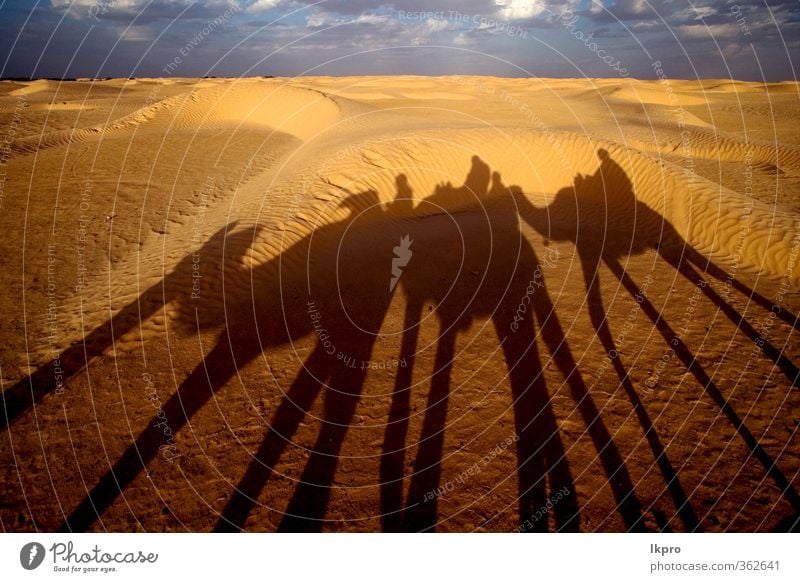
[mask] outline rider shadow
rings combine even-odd
[[[559,192],[546,209],[534,208],[519,188],[503,186],[501,178],[476,156],[464,186],[443,185],[414,209],[410,187],[402,174],[397,177],[397,200],[383,206],[374,190],[351,195],[342,204],[350,213],[345,219],[319,227],[283,249],[275,258],[243,271],[248,281],[224,288],[216,306],[197,310],[201,329],[225,321],[215,345],[162,408],[174,435],[246,365],[266,350],[311,337],[316,343],[274,414],[263,440],[219,518],[216,531],[242,530],[275,468],[315,401],[322,395],[324,402],[319,434],[278,529],[285,531],[319,531],[322,527],[342,446],[364,387],[366,369],[351,362],[368,362],[392,301],[388,261],[400,239],[413,238],[413,261],[404,268],[398,285],[407,299],[400,358],[409,365],[398,368],[380,466],[382,529],[431,531],[436,524],[439,485],[456,337],[477,319],[490,319],[505,357],[514,405],[520,523],[534,531],[547,531],[547,521],[532,517],[547,503],[548,491],[575,489],[550,401],[537,342],[540,337],[565,381],[598,455],[626,530],[643,531],[643,511],[622,457],[581,376],[550,298],[538,255],[520,231],[520,219],[548,238],[573,241],[583,265],[592,324],[608,354],[616,349],[606,317],[596,273],[600,263],[606,264],[633,297],[643,296],[642,308],[668,343],[677,336],[622,267],[619,258],[656,246],[664,259],[691,281],[701,283],[695,267],[720,278],[727,275],[692,249],[662,217],[636,200],[627,175],[603,152],[599,172]],[[181,300],[195,267],[194,256],[188,255],[171,274],[86,337],[86,342],[64,352],[68,376],[79,373],[88,361],[169,301]],[[86,531],[157,455],[165,443],[159,414],[148,425],[63,524],[62,530]],[[439,329],[433,373],[408,498],[402,494],[412,372],[422,310],[425,303],[434,303]],[[621,360],[613,362],[687,530],[699,530],[698,520]],[[679,338],[674,352],[717,403],[796,510],[797,494]],[[50,364],[2,394],[11,421],[55,387]],[[232,224],[215,235],[200,253],[222,253],[222,265],[242,259],[261,233],[259,228],[234,232]],[[617,203],[607,213],[614,230],[598,240],[596,209],[578,204],[604,194],[613,175]],[[566,532],[580,528],[576,495],[569,495],[553,508],[555,529]],[[748,335],[755,330],[706,284],[703,292]],[[796,368],[767,342],[763,350],[790,376]],[[737,281],[733,286],[762,306],[772,305]]]
[[[517,434],[520,523],[529,525],[532,512],[546,501],[544,480],[550,480],[551,491],[571,479],[559,441],[549,442],[557,433],[544,386],[531,318],[518,316],[527,298],[556,364],[565,377],[601,460],[627,530],[642,529],[641,509],[622,459],[579,375],[543,282],[523,274],[541,274],[538,258],[519,232],[517,220],[522,219],[548,239],[571,241],[576,247],[585,279],[590,320],[632,406],[686,531],[702,531],[702,524],[695,511],[638,392],[622,362],[608,322],[597,273],[600,265],[605,264],[642,308],[681,361],[718,406],[797,512],[797,493],[687,347],[621,265],[620,259],[655,248],[667,263],[693,284],[752,341],[797,385],[797,367],[774,346],[758,336],[751,324],[705,282],[696,269],[723,280],[756,304],[772,311],[774,304],[722,270],[691,247],[663,217],[636,199],[629,178],[604,150],[598,150],[601,166],[593,176],[578,176],[573,185],[560,191],[546,209],[536,209],[518,187],[503,187],[498,173],[493,175],[491,189],[487,194],[488,167],[476,157],[461,199],[475,196],[479,203],[461,207],[449,217],[458,227],[446,237],[446,220],[433,229],[445,241],[462,237],[462,258],[444,254],[414,258],[436,266],[435,272],[448,272],[447,281],[460,276],[454,290],[419,271],[405,272],[402,284],[409,298],[401,356],[412,362],[417,339],[417,325],[424,300],[435,302],[440,334],[429,400],[407,501],[401,499],[412,368],[399,371],[387,427],[381,468],[383,528],[387,531],[431,531],[436,525],[436,500],[441,478],[440,469],[455,336],[475,315],[490,316],[505,352],[515,404],[515,422]],[[577,526],[576,508],[562,505],[554,508],[556,529],[562,531]],[[449,184],[424,201],[431,204],[460,197]],[[476,288],[463,273],[487,273]],[[428,242],[417,249],[453,249],[445,244]],[[480,224],[481,211],[491,214],[491,224]],[[660,529],[669,530],[670,524],[656,514]],[[493,244],[475,247],[469,241],[489,240]],[[790,315],[781,312],[781,318],[792,326],[796,323]],[[514,265],[504,265],[496,259],[514,257]],[[535,529],[546,530],[547,523],[533,521]],[[498,251],[492,256],[484,256],[490,247]],[[508,335],[509,321],[517,335]],[[472,264],[458,264],[466,256]],[[537,284],[523,290],[529,280]],[[480,270],[494,259],[491,268]]]
[[[401,197],[386,208],[379,207],[375,192],[366,192],[344,201],[352,213],[347,220],[320,227],[268,263],[252,269],[253,304],[242,298],[226,298],[226,313],[231,317],[215,346],[162,408],[174,434],[223,386],[230,382],[241,368],[266,349],[315,333],[318,342],[276,411],[265,436],[217,523],[216,531],[236,531],[243,528],[277,463],[317,397],[324,391],[324,411],[319,436],[278,528],[282,531],[318,531],[322,527],[341,447],[350,425],[363,388],[366,370],[348,365],[347,361],[368,361],[392,296],[386,290],[386,257],[409,225],[403,221],[414,209]],[[417,247],[425,249],[420,259],[439,271],[428,280],[409,273],[402,284],[410,305],[442,297],[442,280],[455,290],[436,310],[442,327],[417,464],[422,469],[413,477],[407,522],[414,529],[424,529],[435,520],[436,506],[428,502],[416,503],[440,479],[443,435],[455,334],[468,318],[493,312],[499,299],[525,296],[526,282],[519,277],[518,263],[507,258],[520,255],[522,264],[533,272],[538,264],[532,249],[516,233],[516,212],[510,208],[496,215],[493,208],[491,221],[477,221],[459,216],[453,225],[465,235],[469,260],[459,277],[448,254],[436,256],[436,242],[441,240],[438,222],[450,219],[441,212],[431,225],[436,241],[421,234]],[[546,488],[575,490],[550,404],[536,347],[532,316],[515,323],[510,301],[500,301],[502,307],[492,320],[503,341],[515,405],[522,524],[547,502]],[[585,417],[628,526],[634,529],[641,519],[641,511],[622,460],[583,384],[545,291],[540,291],[535,310],[549,347]],[[62,529],[85,530],[98,518],[157,454],[164,439],[156,416],[66,521]],[[577,510],[573,496],[560,504],[555,517],[560,530],[578,529]],[[489,168],[476,159],[465,189],[486,192]],[[459,190],[445,187],[431,201],[451,205]],[[472,281],[472,264],[485,272],[482,285]],[[309,293],[287,296],[283,291],[306,287]],[[363,256],[365,248],[381,260],[373,264]],[[401,175],[397,181],[399,194],[409,191]],[[283,325],[274,320],[277,313],[285,315]],[[498,298],[495,288],[508,291]],[[488,237],[500,237],[494,247]],[[314,281],[302,278],[310,272]],[[337,287],[338,297],[329,292]]]
[[[386,293],[388,247],[399,257],[413,246],[414,264],[429,267],[424,273],[407,266],[408,258],[392,267],[389,289],[391,293],[398,280],[407,302],[401,350],[397,360],[407,364],[396,368],[397,377],[381,460],[381,513],[386,531],[392,529],[388,522],[399,514],[395,506],[401,503],[405,438],[407,434],[410,391],[423,302],[432,299],[437,302],[436,313],[441,322],[417,462],[418,471],[412,479],[409,516],[404,519],[416,529],[435,520],[436,505],[414,502],[436,486],[441,475],[442,453],[451,367],[454,362],[455,336],[472,315],[490,310],[487,302],[497,297],[487,291],[502,275],[514,279],[513,267],[500,274],[495,263],[481,265],[485,273],[482,290],[475,287],[470,265],[482,262],[483,251],[492,249],[486,236],[491,234],[474,224],[452,221],[446,209],[462,200],[464,192],[487,191],[488,167],[477,159],[462,189],[445,187],[423,203],[429,208],[415,208],[413,193],[404,174],[396,177],[397,197],[374,217],[382,222],[378,231],[367,221],[362,229],[352,222],[349,229],[369,236],[354,235],[354,249],[368,249],[378,261],[373,272],[363,256],[360,261],[361,286],[370,289],[368,301],[374,304],[379,293]],[[505,349],[511,369],[516,414],[521,434],[518,450],[522,496],[529,516],[546,503],[545,475],[549,475],[552,489],[575,490],[541,373],[532,326],[523,323],[518,335]],[[291,407],[303,393],[310,399],[313,393],[295,383],[275,415],[271,427],[217,524],[217,531],[240,530],[269,479],[285,441],[308,410],[309,401]],[[313,455],[319,455],[318,466],[328,466],[324,479],[314,478],[313,462],[308,463],[279,526],[279,531],[318,531],[323,524],[337,455],[359,396],[353,395],[346,413],[340,402],[336,446],[321,450],[327,441],[322,434]],[[571,498],[558,507],[557,522],[565,529],[577,528],[577,510]],[[467,241],[462,257],[471,257],[457,269],[447,243],[459,234]],[[355,296],[356,285],[346,293],[340,290],[340,297],[348,297],[353,305],[364,303]],[[497,325],[507,333],[512,320],[498,321]],[[377,314],[371,321],[375,334],[381,322]],[[359,329],[366,324],[357,314]],[[466,296],[471,291],[483,294],[476,297]],[[366,348],[357,358],[369,357]],[[363,384],[363,371],[356,381]]]
[[[625,269],[622,260],[655,248],[663,260],[679,274],[690,282],[778,367],[796,388],[800,379],[799,368],[768,340],[764,339],[742,315],[710,286],[701,273],[725,282],[755,304],[773,313],[791,327],[797,326],[793,316],[727,273],[692,247],[664,217],[637,199],[630,178],[603,148],[597,152],[601,163],[596,173],[590,176],[577,176],[572,187],[560,190],[551,204],[544,209],[535,208],[519,190],[515,192],[523,218],[546,238],[574,242],[581,263],[587,294],[587,305],[594,330],[611,362],[623,389],[631,403],[684,526],[689,531],[701,531],[701,524],[691,505],[639,395],[625,368],[608,322],[600,286],[599,271],[601,265],[605,265],[642,309],[684,366],[721,410],[796,512],[800,511],[800,498],[788,480],[757,440],[682,339]]]
[[[407,299],[403,338],[400,357],[410,365],[398,372],[385,437],[381,468],[381,510],[383,531],[433,531],[437,522],[437,492],[441,481],[441,465],[457,333],[467,329],[475,319],[490,319],[505,358],[512,393],[517,457],[519,524],[527,531],[547,531],[548,522],[535,514],[548,504],[548,492],[575,490],[547,387],[537,343],[537,329],[559,371],[563,377],[595,447],[627,530],[644,530],[642,508],[622,458],[584,382],[559,321],[542,272],[540,259],[521,231],[516,201],[484,162],[475,156],[464,187],[441,186],[419,206],[432,205],[414,231],[414,264],[406,269],[400,282]],[[404,503],[402,492],[412,373],[423,304],[433,302],[439,326],[438,341],[426,408],[407,498]],[[555,530],[576,531],[580,526],[575,494],[566,497],[553,507]]]

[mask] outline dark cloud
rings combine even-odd
[[[457,11],[462,13],[495,14],[499,8],[494,0],[397,0],[390,2],[379,2],[364,0],[330,0],[320,3],[309,0],[302,0],[302,4],[309,5],[316,4],[316,9],[351,15],[382,10],[412,12],[442,12]]]
[[[230,9],[238,11],[246,9],[246,3],[231,0],[73,0],[49,0],[53,9],[71,18],[97,24],[104,22],[111,23],[147,23],[172,20],[177,17],[188,20],[213,18]]]
[[[0,54],[9,56],[3,76],[93,76],[160,75],[164,66],[203,27],[232,8],[240,9],[197,47],[174,74],[186,76],[202,75],[221,58],[213,74],[298,74],[310,69],[332,74],[406,73],[571,76],[615,76],[582,39],[590,37],[636,76],[653,78],[652,60],[662,59],[673,78],[701,75],[758,79],[763,74],[773,80],[796,78],[798,65],[791,60],[800,47],[800,5],[797,1],[719,0],[607,0],[600,6],[587,0],[550,0],[532,3],[521,0],[397,1],[333,0],[316,4],[307,0],[44,0],[34,9],[28,0],[6,0],[0,4]],[[459,20],[450,18],[450,11],[478,17]],[[410,16],[414,12],[437,13]]]

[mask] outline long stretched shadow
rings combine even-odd
[[[345,201],[350,217],[315,229],[272,260],[251,270],[250,288],[225,298],[227,321],[216,344],[162,408],[174,434],[187,424],[219,389],[232,381],[240,369],[264,351],[309,335],[317,335],[316,345],[273,417],[260,451],[253,459],[217,525],[218,530],[240,530],[259,493],[267,481],[273,467],[319,394],[325,392],[325,411],[319,436],[281,527],[294,530],[315,530],[320,528],[340,450],[363,386],[364,370],[351,362],[367,362],[390,301],[381,279],[381,294],[377,293],[378,279],[361,276],[355,250],[367,243],[362,239],[374,230],[352,225],[357,217],[364,225],[385,216],[374,191],[368,191],[353,195]],[[62,525],[61,530],[84,531],[98,518],[159,452],[165,438],[157,415]],[[332,290],[338,285],[342,295],[360,304],[356,326]],[[371,240],[372,249],[382,242]]]
[[[779,309],[766,298],[732,277],[692,247],[664,217],[637,200],[629,177],[604,149],[599,149],[600,166],[594,175],[577,177],[572,187],[560,190],[547,209],[536,209],[520,191],[516,192],[521,213],[536,230],[552,239],[573,241],[581,261],[586,287],[589,312],[595,331],[611,361],[624,391],[630,400],[682,521],[689,531],[698,531],[702,528],[650,418],[623,364],[605,312],[598,276],[600,264],[605,264],[642,308],[683,364],[719,407],[797,512],[799,497],[788,480],[758,442],[677,333],[663,318],[647,297],[646,291],[636,284],[624,270],[620,259],[655,248],[667,264],[693,284],[732,322],[778,366],[795,387],[800,377],[798,367],[770,342],[761,338],[752,325],[702,278],[698,269],[722,281],[730,282],[732,287],[757,304],[779,315],[781,319],[794,328],[797,324],[796,318]]]
[[[225,263],[225,258],[234,259],[243,256],[260,229],[236,230],[237,222],[226,225],[215,234],[199,249],[183,258],[169,275],[146,290],[107,321],[90,332],[80,341],[68,348],[25,378],[3,391],[0,397],[3,413],[0,419],[0,428],[5,428],[36,404],[55,391],[64,388],[71,378],[80,373],[96,358],[103,355],[119,338],[132,331],[170,302],[186,299],[186,288],[191,289],[193,272],[197,269],[197,257],[201,257],[204,265],[214,262]],[[221,313],[211,313],[215,308],[204,304],[203,315],[208,318],[221,317]]]
[[[437,521],[437,491],[441,486],[445,431],[458,336],[477,320],[491,320],[505,358],[513,400],[520,520],[534,531],[547,531],[548,522],[532,518],[547,502],[549,491],[575,488],[550,400],[537,341],[543,341],[567,387],[594,446],[627,531],[644,531],[643,511],[624,461],[583,379],[555,311],[539,258],[519,227],[521,219],[550,239],[573,241],[581,259],[592,326],[607,354],[619,352],[605,310],[597,272],[603,263],[635,299],[683,363],[719,407],[798,513],[798,494],[685,345],[622,266],[621,258],[655,247],[668,264],[694,284],[752,341],[761,341],[752,325],[702,280],[700,272],[728,281],[733,278],[689,246],[663,217],[637,201],[625,172],[601,149],[599,171],[560,191],[548,208],[536,208],[518,187],[503,185],[501,177],[475,156],[464,186],[441,185],[415,209],[406,177],[397,176],[397,199],[383,206],[374,190],[350,195],[344,202],[348,217],[312,230],[269,261],[247,271],[248,285],[223,288],[217,301],[197,307],[204,326],[214,324],[225,327],[210,351],[116,462],[61,526],[61,530],[86,531],[164,448],[163,417],[175,434],[222,388],[233,383],[240,370],[263,352],[311,336],[315,344],[271,419],[265,435],[218,520],[216,531],[242,530],[282,456],[320,395],[324,401],[319,433],[278,528],[283,531],[319,531],[323,526],[340,454],[363,389],[367,366],[393,297],[394,283],[387,288],[390,257],[400,241],[413,239],[413,261],[390,270],[407,301],[400,357],[407,365],[397,369],[380,465],[382,527],[386,531],[432,531]],[[196,267],[194,255],[188,255],[172,273],[60,356],[64,382],[166,303],[185,300],[186,285]],[[434,304],[439,333],[415,463],[405,500],[403,489],[415,355],[425,304]],[[612,358],[617,378],[631,403],[686,530],[699,531],[701,524],[621,358]],[[11,422],[58,387],[51,363],[3,393],[5,423]],[[230,225],[211,238],[199,253],[219,257],[221,267],[244,256],[259,234],[258,229],[237,231]],[[575,531],[580,527],[576,495],[570,495],[553,508],[556,530]],[[761,343],[764,351],[796,385],[798,368],[768,341]],[[768,300],[734,279],[732,287],[760,305],[774,307]],[[797,323],[785,313],[780,316],[792,326]]]
[[[381,506],[384,531],[431,531],[436,525],[438,495],[431,495],[440,487],[442,454],[456,337],[474,318],[490,318],[505,356],[513,398],[517,452],[520,524],[532,531],[547,531],[547,520],[533,519],[535,512],[547,503],[547,484],[552,492],[564,487],[574,492],[574,486],[553,412],[538,353],[534,321],[568,387],[599,456],[627,530],[643,530],[642,509],[621,456],[581,376],[553,307],[536,253],[521,232],[515,200],[483,161],[476,157],[462,189],[444,185],[422,203],[441,209],[457,200],[472,199],[472,205],[459,208],[448,214],[430,214],[416,224],[414,263],[404,272],[401,284],[407,296],[406,331],[400,352],[412,365],[422,305],[427,302],[435,303],[440,330],[431,384],[407,499],[402,500],[402,481],[407,432],[411,365],[398,375],[385,436],[381,472]],[[555,529],[562,531],[577,530],[580,524],[574,495],[554,507]]]
[[[756,304],[775,312],[789,325],[796,326],[796,319],[727,273],[690,246],[664,218],[636,199],[630,180],[604,149],[598,151],[601,165],[595,176],[578,176],[572,186],[561,190],[545,210],[536,209],[517,187],[504,188],[495,173],[490,193],[485,191],[490,169],[476,158],[464,188],[475,198],[487,197],[477,205],[491,216],[490,235],[475,236],[481,229],[468,222],[478,215],[478,208],[462,205],[451,218],[468,240],[491,240],[505,257],[517,256],[516,275],[539,272],[537,260],[525,260],[527,248],[519,255],[509,246],[522,240],[513,219],[518,215],[549,239],[572,241],[576,246],[584,275],[590,320],[635,413],[682,522],[688,531],[702,531],[702,526],[651,419],[619,355],[603,303],[597,270],[602,263],[607,265],[675,350],[680,360],[710,395],[797,511],[797,495],[789,481],[764,450],[685,345],[623,269],[619,258],[656,248],[667,263],[693,284],[782,370],[796,387],[799,369],[773,345],[759,336],[751,324],[702,279],[697,269],[727,283]],[[453,289],[436,286],[435,277],[412,270],[404,274],[403,285],[409,298],[401,354],[412,363],[421,308],[425,300],[435,303],[441,331],[422,434],[406,503],[402,502],[402,480],[407,434],[412,368],[398,374],[385,437],[381,471],[383,528],[388,531],[429,531],[435,526],[437,496],[429,494],[437,490],[441,477],[440,463],[456,331],[468,325],[475,315],[491,315],[506,355],[516,405],[525,394],[539,395],[539,400],[515,407],[518,447],[521,523],[526,523],[531,509],[544,498],[541,483],[548,476],[558,482],[558,474],[535,457],[543,450],[543,438],[553,434],[550,411],[541,399],[545,392],[529,318],[513,323],[521,329],[522,344],[515,347],[506,333],[509,321],[501,295],[509,273],[495,263],[485,271],[488,277],[479,281],[483,288],[495,291],[492,297],[470,292],[470,283],[458,280],[457,288],[462,294],[453,302]],[[541,326],[541,334],[567,380],[599,453],[627,529],[641,528],[641,506],[636,499],[624,464],[577,372],[548,295],[544,286],[530,302]],[[443,272],[482,266],[478,262],[466,267],[451,255],[419,259]],[[447,185],[424,201],[443,206],[465,196]],[[532,413],[540,420],[534,441],[526,440],[522,428]],[[514,371],[523,360],[519,354],[526,354],[527,373],[515,378]],[[481,257],[480,251],[465,244],[464,256]],[[441,223],[436,229],[442,239],[447,226]],[[526,474],[526,459],[534,462],[527,465],[538,469]],[[423,244],[420,248],[441,248],[442,244]],[[568,468],[561,473],[569,478]]]

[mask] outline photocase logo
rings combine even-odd
[[[20,562],[23,568],[27,570],[33,570],[40,566],[45,557],[45,549],[42,544],[35,542],[30,542],[23,546],[20,552]]]
[[[402,268],[408,265],[413,253],[409,248],[414,241],[409,239],[409,235],[406,235],[400,239],[400,244],[394,247],[393,250],[395,256],[392,259],[391,277],[389,291],[392,292],[397,284],[403,272]]]

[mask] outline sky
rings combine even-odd
[[[423,75],[475,74],[511,77],[708,78],[778,81],[798,78],[800,55],[800,1],[791,0],[405,0],[368,2],[363,0],[23,0],[0,0],[0,77],[76,78],[81,77],[372,75],[404,74]]]

